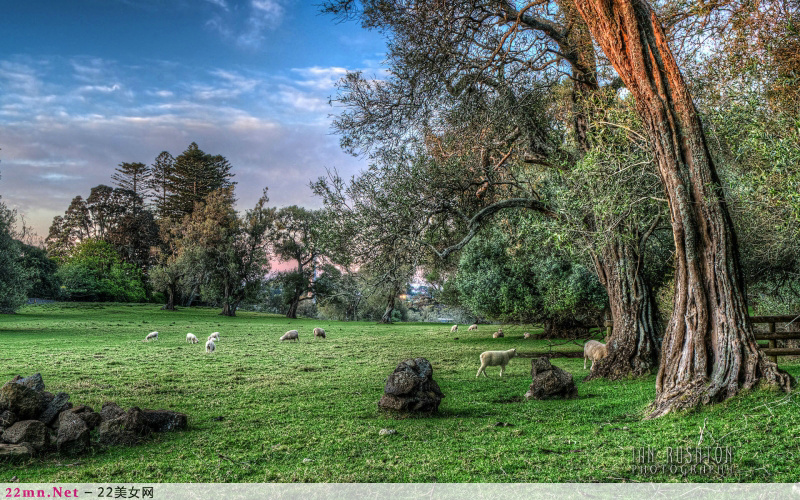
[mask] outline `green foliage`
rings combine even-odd
[[[56,275],[58,267],[57,261],[48,257],[46,250],[35,246],[20,243],[23,257],[22,264],[27,271],[31,282],[31,288],[28,294],[32,297],[47,299],[55,299],[59,298],[60,290],[60,283]]]
[[[14,239],[13,233],[16,214],[13,210],[7,208],[4,203],[0,200],[0,314],[6,314],[13,313],[26,302],[31,285],[31,274],[25,266],[22,247],[21,243]]]
[[[311,277],[310,270],[306,269],[302,271],[293,270],[278,272],[273,274],[269,281],[271,287],[279,291],[280,296],[281,312],[285,313],[292,305],[310,298],[308,295],[311,285]]]
[[[143,302],[146,294],[141,271],[133,265],[122,261],[111,245],[104,241],[90,238],[76,246],[72,256],[67,258],[57,272],[61,285],[62,297],[66,300],[97,301]]]
[[[454,281],[459,293],[461,303],[479,316],[508,321],[540,322],[548,320],[592,319],[603,310],[607,302],[605,291],[593,273],[580,263],[556,252],[542,244],[543,240],[536,238],[523,238],[518,240],[494,227],[469,243],[462,252],[457,274]]]
[[[46,240],[46,247],[50,256],[60,260],[68,258],[78,244],[90,238],[100,239],[111,243],[122,259],[142,269],[146,269],[150,262],[150,247],[158,243],[157,227],[152,212],[143,208],[143,198],[132,190],[110,187],[102,184],[91,188],[89,197],[84,200],[80,195],[74,198],[64,215],[55,217]]]

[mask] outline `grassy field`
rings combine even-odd
[[[23,308],[18,315],[0,315],[0,383],[18,374],[42,373],[48,390],[68,392],[74,404],[88,404],[98,410],[105,400],[124,406],[173,409],[189,414],[189,430],[159,434],[137,447],[109,447],[75,459],[54,455],[0,467],[0,483],[17,476],[23,482],[447,482],[733,481],[796,482],[800,476],[800,415],[797,396],[759,390],[699,411],[644,421],[647,407],[654,396],[654,378],[617,382],[582,382],[587,373],[581,359],[554,359],[553,363],[575,375],[579,397],[572,400],[525,401],[523,397],[531,381],[529,359],[513,359],[502,380],[496,367],[487,368],[489,378],[475,379],[480,351],[515,347],[521,352],[545,348],[546,341],[521,340],[522,327],[506,326],[506,338],[492,340],[490,326],[474,332],[449,333],[449,325],[347,323],[299,320],[245,312],[234,318],[219,317],[216,310],[191,308],[169,313],[151,305],[50,304]],[[436,417],[397,418],[377,410],[385,379],[402,359],[422,356],[433,362],[434,376],[446,396]],[[722,449],[733,463],[695,473],[670,472],[666,450],[690,447],[695,454],[699,442],[704,453]],[[636,468],[636,449],[652,448],[659,472],[651,476]],[[223,335],[214,355],[205,355],[202,341],[214,330]],[[288,329],[300,330],[300,343],[280,343],[277,338]],[[328,340],[315,340],[310,332],[316,325],[327,329]],[[185,342],[186,332],[195,333],[202,342],[194,346]],[[780,364],[796,377],[800,376],[800,364]],[[143,344],[144,335],[159,330],[160,340]],[[396,429],[396,435],[379,436],[382,428]]]

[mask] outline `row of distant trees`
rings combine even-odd
[[[240,213],[236,211],[232,167],[225,157],[206,153],[193,143],[177,157],[163,151],[150,166],[143,163],[121,163],[112,178],[114,186],[100,185],[93,187],[87,197],[76,196],[63,215],[54,218],[42,249],[20,243],[15,226],[16,213],[3,206],[0,228],[4,247],[3,277],[7,282],[3,289],[4,312],[12,312],[29,296],[67,300],[108,301],[139,301],[164,299],[166,309],[174,309],[177,304],[190,305],[198,301],[222,307],[222,314],[233,315],[243,302],[256,300],[263,291],[270,269],[270,258],[298,261],[297,270],[273,276],[273,285],[286,295],[287,312],[294,318],[301,295],[306,297],[312,286],[309,263],[317,257],[316,240],[311,236],[318,217],[316,213],[299,207],[269,208],[266,189],[253,208]]]
[[[2,207],[2,233],[8,252],[4,252],[4,312],[12,312],[30,296],[55,300],[136,302],[163,301],[165,309],[202,304],[220,306],[224,315],[234,315],[242,303],[296,317],[304,302],[331,318],[350,320],[368,318],[391,320],[402,318],[394,313],[395,297],[407,288],[408,276],[385,287],[385,276],[347,256],[352,246],[344,229],[325,210],[309,210],[299,206],[269,207],[266,187],[253,208],[237,213],[232,167],[224,156],[207,154],[194,142],[178,157],[164,151],[149,165],[142,163],[121,163],[112,175],[112,184],[92,187],[87,197],[75,196],[63,215],[55,216],[42,248],[24,244],[14,227],[15,213]],[[293,262],[292,270],[271,272],[271,261]],[[385,298],[390,293],[392,309],[387,312]]]

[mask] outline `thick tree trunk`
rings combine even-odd
[[[593,363],[590,378],[602,378],[616,379],[650,374],[656,367],[658,360],[658,347],[659,329],[654,299],[641,271],[643,265],[641,252],[635,250],[629,234],[622,234],[618,231],[612,235],[613,241],[603,249],[603,256],[595,259],[599,279],[607,291],[615,327],[608,342],[609,356],[600,363]],[[565,49],[569,51],[575,79],[571,95],[573,104],[573,125],[576,142],[583,154],[592,150],[587,136],[592,110],[584,108],[587,98],[598,93],[599,87],[596,77],[596,64],[594,48],[588,26],[582,20],[573,0],[559,0],[559,5],[571,27],[566,37]]]
[[[287,318],[293,319],[297,319],[297,312],[299,304],[299,296],[295,296],[292,301],[286,315]]]
[[[607,340],[608,357],[592,364],[589,379],[601,377],[614,380],[627,377],[648,375],[654,371],[658,365],[659,343],[659,324],[656,304],[652,292],[643,275],[640,259],[634,243],[621,240],[607,245],[601,258],[596,258],[595,263],[601,283],[605,286],[608,294],[613,324],[612,334]]]
[[[175,294],[175,285],[170,285],[167,289],[167,303],[161,308],[164,310],[175,310],[174,300]]]
[[[649,137],[661,178],[668,196],[676,249],[675,294],[673,314],[666,330],[651,417],[661,416],[675,410],[726,399],[743,389],[753,388],[760,380],[788,391],[794,380],[759,352],[749,322],[734,230],[694,105],[654,12],[644,0],[579,0],[577,6],[596,42],[602,49],[633,96]]]
[[[396,294],[392,290],[387,297],[387,303],[386,308],[379,323],[384,324],[388,324],[392,323],[392,314],[394,310],[395,306],[395,300]]]
[[[226,283],[224,287],[223,294],[223,308],[220,315],[232,317],[235,316],[236,310],[238,305],[238,301],[234,302],[232,301],[231,292],[231,286]]]

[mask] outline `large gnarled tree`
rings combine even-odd
[[[725,399],[762,381],[789,390],[792,380],[789,375],[781,371],[758,350],[749,320],[735,234],[719,181],[694,104],[654,11],[644,0],[578,0],[577,5],[593,36],[636,100],[638,110],[647,131],[661,177],[668,196],[676,249],[674,310],[665,334],[652,416],[659,416],[674,410]]]

